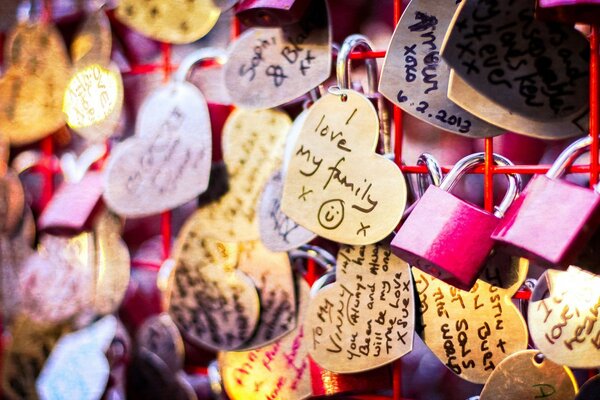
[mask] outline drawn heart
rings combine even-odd
[[[240,347],[251,338],[259,321],[260,303],[258,293],[253,282],[246,274],[235,268],[239,254],[239,245],[232,243],[225,243],[210,239],[200,237],[198,228],[192,219],[187,221],[180,233],[173,254],[176,265],[173,269],[165,295],[166,309],[187,339],[196,344],[214,350],[232,350]]]
[[[340,90],[338,94],[326,94],[309,109],[286,174],[281,207],[282,211],[299,224],[321,236],[341,243],[352,244],[370,244],[383,239],[397,226],[406,204],[406,185],[402,173],[392,161],[374,153],[378,141],[379,123],[376,110],[367,98],[353,90]]]
[[[533,342],[549,360],[574,368],[595,368],[600,366],[600,361],[597,356],[600,345],[600,326],[591,322],[596,320],[600,306],[600,296],[598,292],[600,277],[571,265],[566,271],[561,271],[549,269],[541,276],[532,294],[528,309],[528,324]]]
[[[239,242],[259,240],[257,203],[263,188],[269,177],[280,165],[286,138],[292,122],[286,113],[275,109],[259,110],[235,109],[228,118],[223,129],[223,156],[229,178],[229,191],[217,201],[201,208],[190,217],[199,226],[198,231],[205,237],[210,237],[222,241]]]
[[[305,327],[303,323],[310,296],[308,284],[300,277],[298,277],[299,292],[298,323],[295,329],[274,343],[270,345],[249,351],[223,352],[219,354],[219,364],[224,388],[230,398],[237,399],[257,400],[267,398],[293,400],[301,400],[312,396],[311,379],[309,368],[308,347]]]
[[[264,245],[269,249],[273,251],[289,251],[309,242],[317,236],[314,233],[299,225],[281,211],[281,200],[283,192],[283,185],[284,179],[281,171],[277,171],[269,180],[266,184],[260,199],[258,207],[260,238]]]
[[[493,102],[511,112],[540,121],[550,122],[571,121],[586,113],[588,107],[589,47],[586,38],[572,26],[545,22],[534,18],[535,2],[500,2],[494,4],[473,0],[463,0],[454,19],[454,24],[445,40],[442,51],[443,58],[459,77],[463,79],[467,84]]]
[[[104,392],[110,375],[110,367],[105,355],[117,331],[117,318],[110,315],[83,329],[66,335],[59,340],[49,357],[36,382],[36,387],[41,399],[48,400],[69,399],[94,400],[100,398]]]
[[[282,28],[252,28],[245,31],[233,44],[229,52],[229,59],[225,66],[225,84],[234,104],[249,108],[269,108],[278,106],[298,98],[325,81],[329,77],[331,69],[331,29],[329,19],[329,11],[325,0],[312,0],[302,20],[297,23],[288,25]]]
[[[9,138],[11,144],[22,145],[34,142],[55,131],[65,124],[62,109],[62,99],[70,74],[70,66],[64,43],[59,33],[52,25],[23,23],[18,25],[8,37],[6,47],[8,69],[0,81],[0,133]]]
[[[443,41],[459,3],[455,0],[412,0],[404,11],[391,40],[384,63],[379,87],[382,94],[409,114],[441,129],[469,137],[487,137],[502,134],[503,130],[487,123],[464,110],[449,100],[447,96],[450,68],[439,55]]]
[[[185,82],[176,82],[159,88],[148,97],[140,109],[135,136],[116,146],[107,163],[104,198],[108,206],[119,215],[133,217],[140,217],[159,213],[179,206],[193,199],[208,188],[211,159],[211,128],[207,105],[201,93],[192,84]]]
[[[525,280],[528,268],[528,261],[524,259],[512,258],[506,255],[498,254],[489,260],[480,277],[470,291],[464,291],[447,284],[416,268],[412,268],[416,289],[419,296],[423,329],[421,338],[444,365],[458,376],[473,383],[485,383],[493,370],[504,358],[515,352],[526,349],[528,341],[527,327],[520,312],[513,303],[511,298]]]
[[[309,352],[314,361],[327,370],[340,373],[352,373],[370,370],[389,363],[401,357],[412,350],[415,319],[413,284],[408,264],[392,254],[388,245],[375,244],[363,246],[342,246],[337,258],[336,282],[324,287],[312,299],[308,308],[306,320],[306,330],[309,336]]]
[[[239,260],[236,268],[251,278],[258,291],[260,300],[260,319],[256,330],[251,340],[245,343],[240,349],[248,349],[265,346],[285,335],[295,328],[296,324],[297,307],[295,283],[288,255],[285,251],[276,253],[268,250],[260,241],[241,243]]]
[[[220,9],[214,4],[213,0],[193,0],[165,2],[161,0],[122,0],[116,9],[116,17],[128,26],[144,35],[159,41],[179,44],[190,43],[199,39],[207,34],[214,26],[220,15]]]

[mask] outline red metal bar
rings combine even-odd
[[[161,216],[161,233],[163,249],[163,259],[167,259],[170,255],[172,236],[172,214],[170,210],[162,213]],[[163,61],[163,82],[166,83],[170,80],[170,73],[172,68],[171,61],[171,45],[168,43],[161,43],[161,49]]]
[[[551,166],[549,165],[517,165],[515,166],[494,166],[492,170],[492,174],[507,174],[511,173],[528,174],[543,174],[547,172]],[[426,166],[406,165],[401,166],[401,170],[406,173],[427,173]],[[566,169],[571,173],[590,173],[590,165],[576,165]],[[470,174],[485,174],[485,166],[481,166],[469,171]],[[443,173],[451,170],[453,166],[442,166]]]
[[[353,60],[361,60],[373,58],[384,58],[386,55],[386,51],[356,51],[351,53],[350,52],[349,58]]]
[[[485,143],[484,152],[485,156],[484,173],[484,206],[487,211],[493,211],[494,204],[493,191],[493,179],[495,166],[493,156],[493,138],[485,138]]]
[[[600,28],[599,24],[591,26],[590,43],[590,48],[591,52],[590,57],[590,106],[589,133],[592,139],[590,158],[590,185],[595,185],[598,181],[600,170],[599,159],[598,159],[600,147],[599,139],[600,129],[600,103],[599,99],[600,91],[600,76],[599,68],[600,48],[599,44]]]
[[[403,123],[403,114],[399,106],[393,105],[394,131],[394,162],[400,167],[402,163]],[[402,360],[400,359],[394,362],[392,367],[393,397],[394,400],[402,400]],[[398,23],[402,14],[402,0],[394,0],[393,19],[394,17],[394,28]],[[379,56],[379,53],[383,53],[382,57],[385,57],[385,52],[374,52],[373,56]],[[351,54],[352,59],[353,54]]]

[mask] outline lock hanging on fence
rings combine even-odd
[[[585,137],[574,142],[560,154],[546,175],[538,175],[533,178],[520,196],[507,211],[507,215],[493,233],[492,238],[497,241],[498,245],[511,254],[526,257],[537,263],[554,267],[567,267],[583,249],[600,223],[600,198],[598,185],[595,190],[584,188],[560,179],[579,156],[589,151],[592,139]]]
[[[475,153],[460,160],[442,181],[440,187],[430,186],[408,217],[391,243],[394,254],[416,267],[460,289],[469,290],[476,280],[494,245],[491,235],[500,222],[506,210],[516,197],[521,187],[521,177],[517,174],[508,174],[509,186],[503,200],[494,213],[484,210],[454,196],[450,192],[459,179],[468,171],[484,163],[485,153]],[[511,161],[494,153],[494,163],[501,165],[513,165]]]

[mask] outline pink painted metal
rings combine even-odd
[[[430,186],[408,217],[391,243],[392,252],[412,265],[460,289],[469,290],[475,282],[494,245],[491,235],[500,222],[503,211],[515,198],[520,188],[520,177],[513,175],[509,176],[509,189],[505,198],[495,214],[475,206],[452,195],[449,191],[460,176],[468,169],[472,169],[485,161],[485,153],[478,153],[461,159],[442,182],[441,187]],[[511,162],[495,154],[494,161],[504,163]]]
[[[569,165],[581,154],[588,151],[591,143],[591,137],[586,137],[575,142],[564,151],[547,174],[534,176],[521,195],[507,211],[505,218],[492,235],[502,249],[512,254],[526,257],[539,264],[551,267],[568,267],[585,247],[600,224],[600,196],[596,191],[578,186],[560,179]]]

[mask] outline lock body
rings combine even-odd
[[[469,290],[475,282],[491,251],[494,243],[490,236],[501,220],[492,214],[458,198],[450,193],[435,186],[430,186],[415,207],[391,243],[392,250],[396,255],[412,265],[460,289]]]
[[[508,209],[505,217],[491,236],[508,253],[528,258],[536,263],[550,267],[567,267],[583,249],[600,223],[600,196],[592,190],[574,185],[565,181],[551,178],[541,174],[533,178],[519,197]]]
[[[537,0],[535,15],[537,19],[558,21],[566,23],[580,23],[595,24],[600,23],[600,0]]]
[[[285,26],[299,21],[304,14],[311,0],[243,0],[236,6],[236,15],[241,22],[247,26],[270,27]]]

